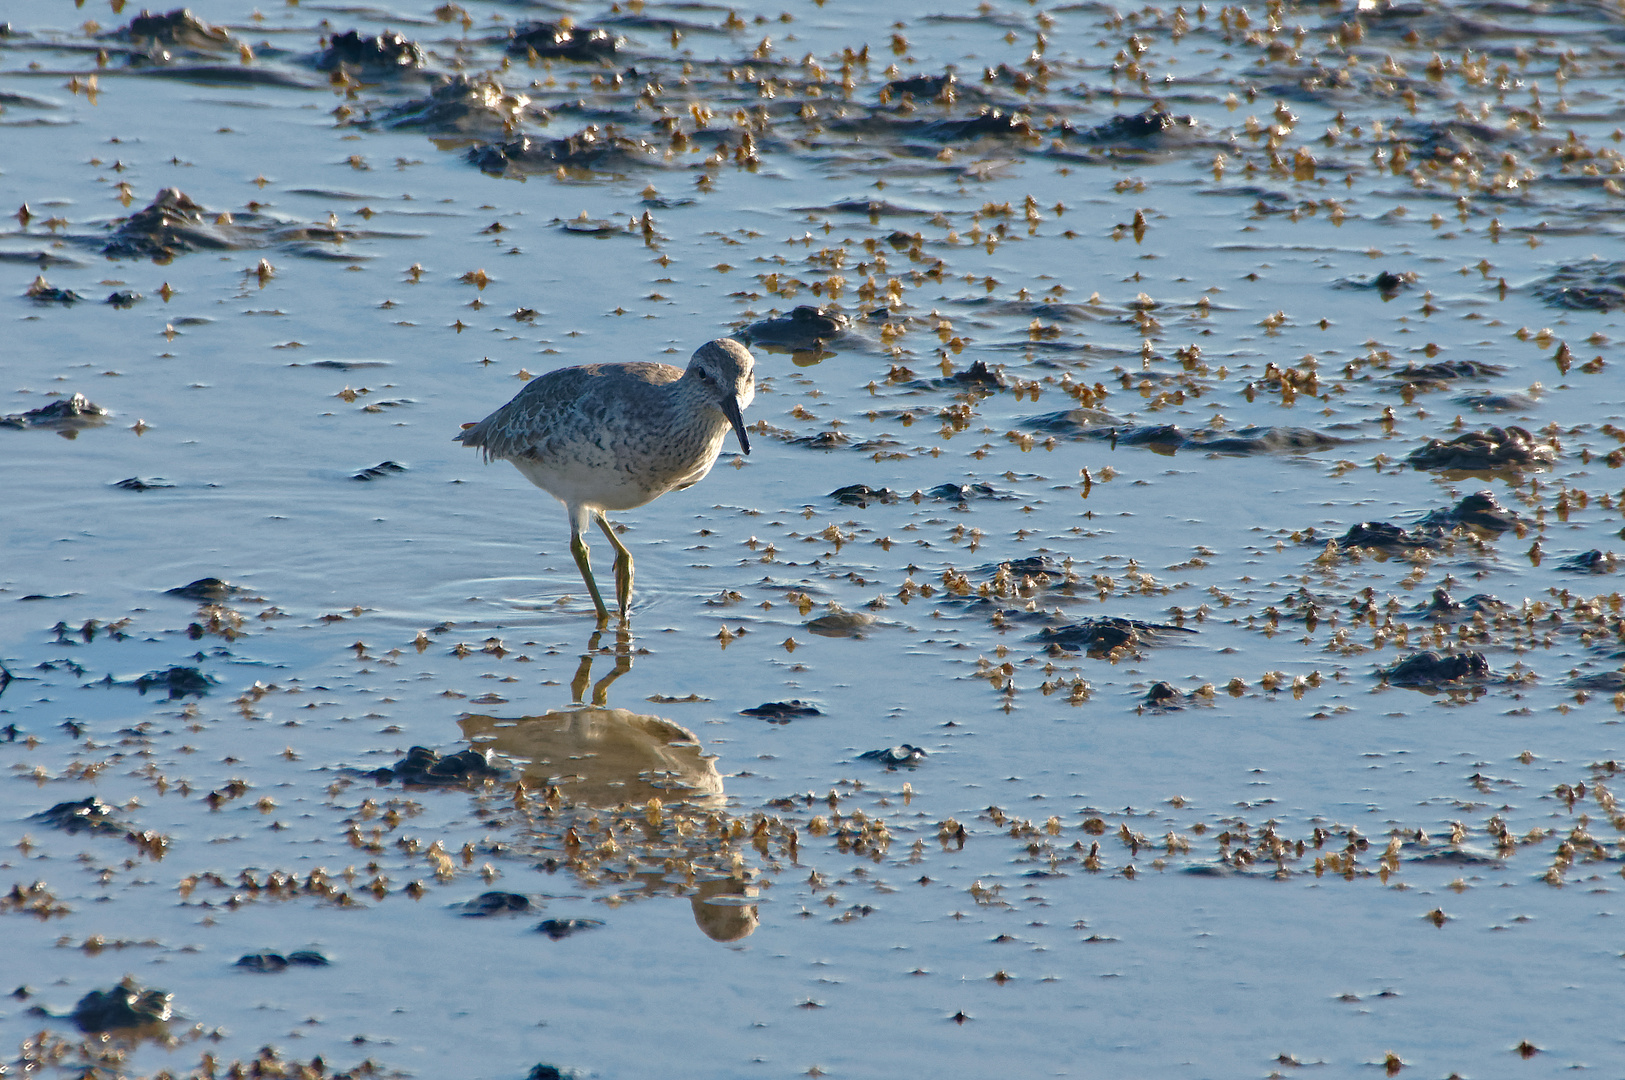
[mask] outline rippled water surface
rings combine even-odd
[[[1621,517],[1625,22],[1616,6],[1502,3],[1212,6],[545,4],[195,4],[192,21],[148,17],[132,4],[53,0],[0,11],[0,523],[0,832],[0,1043],[18,1075],[228,1075],[601,1076],[1184,1076],[1620,1074],[1621,884]],[[732,441],[703,483],[615,517],[638,568],[630,619],[596,631],[560,506],[503,462],[486,465],[452,437],[551,368],[594,361],[666,360],[732,334],[757,357],[749,457]],[[150,995],[143,1016],[93,1007],[120,986]]]

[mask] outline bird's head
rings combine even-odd
[[[753,356],[745,346],[734,340],[725,338],[708,341],[694,353],[685,376],[694,379],[728,419],[738,438],[742,451],[748,455],[750,447],[742,415],[754,398]]]

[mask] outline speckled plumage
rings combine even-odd
[[[508,459],[527,479],[565,503],[570,521],[572,550],[602,621],[607,615],[588,564],[583,534],[589,520],[596,519],[616,549],[617,596],[623,618],[627,612],[632,574],[630,555],[611,531],[604,513],[642,506],[670,490],[685,488],[704,478],[715,462],[731,427],[747,455],[750,447],[740,414],[754,398],[753,357],[744,346],[727,338],[702,344],[685,370],[659,363],[596,364],[559,369],[532,380],[507,404],[455,437],[465,445],[481,449],[486,459]]]

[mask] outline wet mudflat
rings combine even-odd
[[[196,4],[189,19],[124,4],[33,6],[0,31],[0,305],[8,328],[0,354],[0,822],[0,1038],[9,1068],[59,1075],[645,1076],[1162,1075],[1613,1075],[1625,1053],[1615,1022],[1625,815],[1615,804],[1625,677],[1618,562],[1625,504],[1619,210],[1625,203],[1619,14],[1607,8],[1495,4],[865,7],[832,0],[798,7]],[[684,361],[701,342],[732,334],[757,356],[748,459],[729,447],[708,479],[615,519],[638,567],[630,622],[597,633],[559,506],[502,462],[486,466],[452,437],[553,367],[606,360]]]

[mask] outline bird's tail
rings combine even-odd
[[[465,446],[480,449],[485,460],[489,461],[493,456],[489,442],[490,426],[490,418],[479,422],[463,424],[461,431],[452,438]]]

